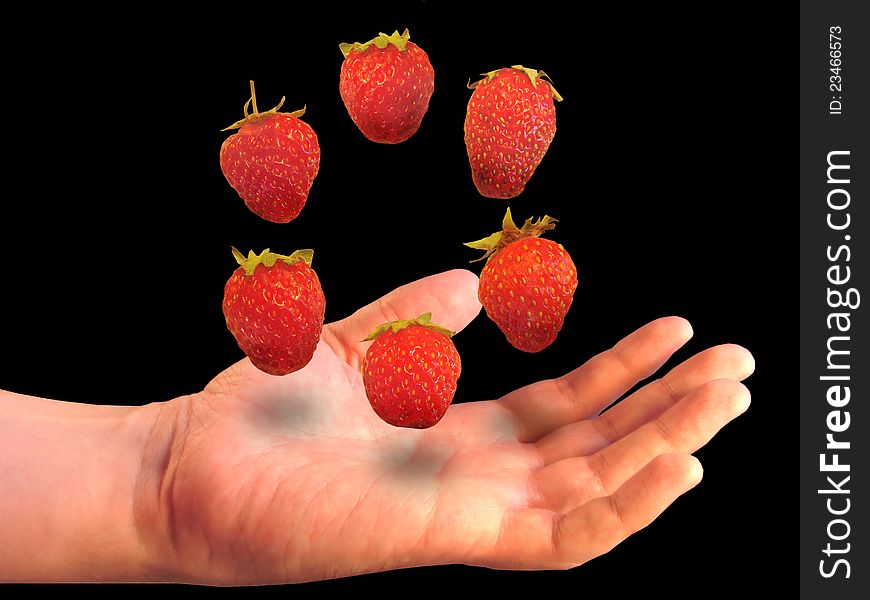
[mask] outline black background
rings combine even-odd
[[[581,284],[563,330],[553,346],[536,356],[514,351],[483,314],[456,339],[464,367],[456,402],[493,398],[530,381],[562,374],[653,318],[675,314],[691,319],[696,336],[669,366],[713,344],[735,341],[754,352],[753,407],[699,453],[706,479],[657,521],[606,556],[569,572],[510,573],[458,566],[417,569],[300,586],[282,593],[439,587],[459,593],[483,583],[491,593],[560,589],[573,594],[603,593],[620,597],[647,592],[688,599],[711,586],[721,592],[783,584],[768,559],[791,553],[797,537],[786,445],[796,421],[796,265],[793,259],[795,217],[782,169],[789,107],[778,100],[794,68],[786,60],[786,21],[749,9],[696,14],[655,6],[565,16],[554,2],[499,13],[492,7],[475,15],[433,2],[363,7],[352,13],[333,3],[317,16],[277,6],[188,18],[168,13],[119,14],[107,28],[85,13],[52,15],[51,24],[22,18],[26,43],[3,42],[5,140],[0,237],[6,272],[0,280],[0,314],[4,315],[0,388],[68,401],[136,405],[198,390],[241,356],[220,315],[221,288],[235,266],[228,247],[289,251],[311,246],[327,300],[327,321],[336,320],[409,280],[466,264],[477,254],[460,244],[496,231],[508,203],[518,220],[546,213],[561,220],[551,237],[563,243],[576,262]],[[480,73],[517,63],[548,71],[565,101],[558,105],[556,138],[523,195],[509,202],[479,197],[472,183],[462,136],[469,81]],[[254,217],[224,180],[217,161],[224,127],[241,117],[250,77],[256,81],[261,110],[286,95],[288,112],[307,104],[305,119],[317,131],[322,151],[321,168],[300,218],[283,226]],[[419,133],[399,146],[376,145],[364,139],[347,116],[338,93],[339,41],[361,41],[405,26],[429,56],[436,73],[435,92]]]

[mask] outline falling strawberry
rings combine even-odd
[[[503,230],[481,240],[464,244],[469,247],[487,251],[479,260],[488,259],[480,275],[478,296],[490,319],[495,322],[514,347],[525,352],[538,352],[550,345],[561,329],[578,284],[576,269],[571,257],[559,243],[538,237],[543,233],[554,228],[557,221],[547,216],[537,220],[527,219],[521,228],[516,228],[509,208],[503,221]]]
[[[253,81],[250,81],[251,97],[244,107],[244,118],[223,130],[240,129],[225,140],[220,150],[220,165],[225,177],[252,212],[271,222],[286,223],[296,218],[304,207],[310,189],[319,169],[320,149],[316,134],[311,126],[299,119],[305,113],[305,108],[291,113],[279,113],[278,109],[284,104],[284,97],[275,108],[262,113],[258,111]],[[249,104],[253,109],[253,114],[248,113]]]
[[[313,250],[299,250],[288,256],[271,253],[268,248],[258,255],[251,251],[247,258],[234,248],[231,252],[240,266],[229,279],[224,289],[223,310],[228,328],[241,348],[257,368],[272,375],[284,375],[299,370],[311,360],[320,336],[325,313],[325,298],[317,275],[310,267],[313,255]]]
[[[382,34],[366,43],[340,44],[340,49],[345,57],[340,74],[340,94],[351,118],[366,138],[374,142],[392,144],[403,142],[409,138],[417,131],[426,112],[434,89],[434,71],[425,52],[410,40],[407,28],[401,35],[396,31],[391,35]]]
[[[367,396],[374,410],[381,419],[394,426],[423,429],[435,425],[445,414],[454,396],[461,369],[460,357],[451,339],[453,332],[431,323],[431,313],[426,313],[414,319],[390,322],[377,327],[364,341],[375,340],[367,352],[362,366],[363,380]]]
[[[507,199],[520,195],[547,151],[556,131],[556,118],[554,100],[563,101],[561,97],[549,81],[542,78],[549,77],[543,72],[517,65],[487,73],[483,79],[468,86],[474,90],[468,104],[465,125],[465,141],[474,183],[480,193],[487,197]]]

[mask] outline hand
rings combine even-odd
[[[690,454],[706,443],[722,426],[749,407],[749,392],[738,382],[753,371],[753,360],[745,349],[728,344],[703,351],[634,393],[607,412],[602,411],[642,379],[654,373],[693,334],[686,320],[671,317],[650,323],[564,377],[535,383],[497,400],[453,405],[439,424],[428,430],[398,429],[383,423],[366,400],[359,369],[367,344],[359,342],[378,324],[431,311],[434,321],[459,332],[479,313],[476,276],[458,269],[406,285],[346,319],[326,326],[314,358],[303,370],[284,377],[266,376],[245,359],[216,377],[202,393],[168,403],[160,423],[167,423],[165,471],[151,486],[140,486],[137,503],[147,507],[140,531],[157,556],[172,557],[162,565],[166,579],[224,584],[304,581],[420,565],[458,563],[517,569],[568,568],[602,554],[655,519],[674,499],[698,483],[703,470]]]

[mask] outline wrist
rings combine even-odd
[[[143,581],[162,582],[177,582],[186,580],[183,569],[178,559],[178,549],[176,545],[176,524],[174,518],[174,497],[177,460],[181,455],[186,437],[191,401],[197,396],[183,396],[167,402],[151,404],[141,407],[133,419],[142,438],[140,466],[133,489],[132,522],[138,542],[143,551],[140,559],[144,576]]]
[[[0,479],[4,485],[0,505],[0,581],[152,581],[169,579],[169,543],[159,537],[167,533],[158,498],[167,491],[160,489],[176,431],[177,416],[184,399],[138,407],[97,406],[50,401],[0,392]]]

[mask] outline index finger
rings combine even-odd
[[[689,322],[679,317],[667,317],[658,319],[633,332],[610,349],[594,357],[575,370],[559,378],[535,383],[507,395],[498,401],[514,415],[520,428],[519,439],[524,442],[537,440],[548,433],[567,424],[596,415],[639,382],[657,371],[693,335]]]

